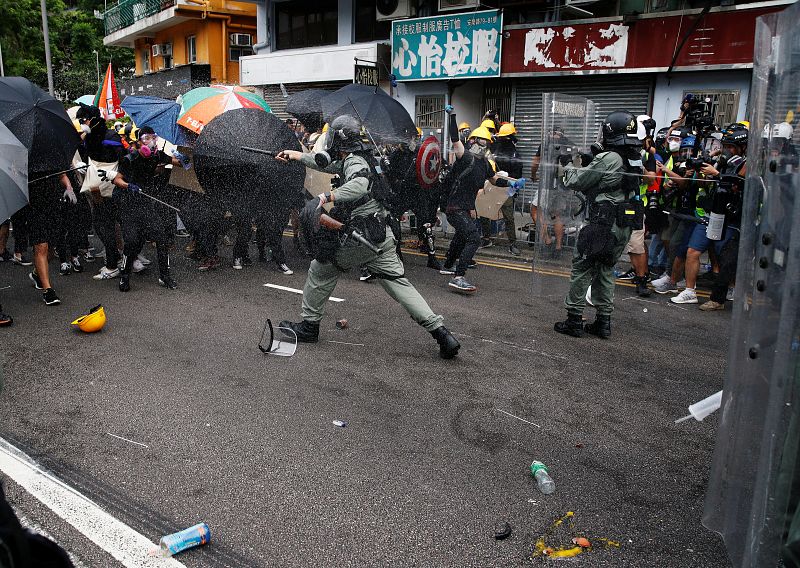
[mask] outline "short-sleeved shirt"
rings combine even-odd
[[[475,209],[475,199],[479,190],[483,188],[486,180],[494,177],[495,172],[488,160],[484,158],[479,158],[467,151],[454,162],[450,175],[454,184],[450,192],[447,203],[447,210],[457,210],[470,211]],[[470,171],[462,176],[466,170]]]

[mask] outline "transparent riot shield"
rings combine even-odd
[[[580,164],[580,155],[588,152],[597,135],[594,103],[586,98],[555,93],[544,93],[543,98],[543,136],[540,155],[538,190],[532,204],[537,207],[536,220],[536,235],[532,265],[532,292],[534,296],[559,296],[563,298],[569,286],[569,276],[578,233],[586,217],[583,196],[565,188],[562,180],[565,167],[571,163]]]
[[[287,357],[291,357],[295,352],[297,347],[297,334],[291,329],[286,327],[274,326],[269,318],[267,319],[258,346],[262,353],[267,354]]]
[[[761,17],[757,20],[753,78],[750,94],[751,126],[736,279],[733,323],[720,417],[702,524],[723,536],[729,558],[735,567],[797,566],[800,562],[800,396],[800,303],[800,179],[797,148],[798,138],[795,115],[800,107],[800,31],[795,24],[800,18],[800,4],[796,3],[782,12]]]

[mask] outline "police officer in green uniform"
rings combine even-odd
[[[630,238],[632,228],[641,226],[643,211],[640,200],[630,200],[638,192],[641,170],[640,150],[642,141],[638,138],[636,116],[626,111],[615,111],[608,115],[602,125],[604,151],[597,154],[586,167],[577,168],[570,164],[565,168],[564,188],[582,192],[587,196],[589,224],[581,230],[572,264],[570,287],[565,301],[567,320],[554,324],[555,332],[581,338],[585,332],[607,339],[611,332],[610,318],[612,313],[615,282],[613,268]],[[592,299],[597,311],[596,321],[583,327],[582,319],[587,288],[592,285]]]
[[[323,227],[318,230],[318,252],[310,266],[303,293],[302,321],[298,323],[284,321],[279,324],[295,331],[298,341],[312,343],[318,341],[319,323],[323,316],[325,304],[332,293],[341,274],[355,267],[363,265],[377,278],[388,294],[402,305],[413,319],[433,335],[439,345],[441,358],[452,359],[458,352],[460,344],[443,325],[443,318],[433,312],[424,299],[405,276],[404,266],[397,255],[395,238],[386,221],[388,210],[376,197],[374,189],[379,182],[375,168],[371,164],[372,157],[369,143],[365,141],[359,121],[346,114],[333,120],[328,131],[325,151],[312,154],[289,150],[283,151],[276,156],[281,161],[298,160],[308,167],[338,175],[341,181],[339,187],[307,202],[303,215],[318,227],[323,204],[332,203],[331,216],[345,224],[346,230],[355,228],[378,249],[378,254],[355,239],[349,237],[342,245],[338,235]]]

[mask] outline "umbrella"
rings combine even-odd
[[[62,104],[26,79],[21,77],[0,77],[0,120],[28,150],[28,160],[29,174],[53,172],[69,168],[75,152],[80,143],[80,138]]]
[[[194,134],[176,123],[182,107],[176,101],[150,96],[129,96],[121,103],[123,109],[139,127],[146,126],[152,127],[156,134],[174,144],[184,146],[191,146],[196,138]]]
[[[14,213],[23,207],[28,203],[28,152],[25,147],[1,121],[0,124],[0,218],[7,219]]]
[[[333,92],[322,89],[308,89],[291,95],[287,98],[286,112],[298,119],[306,128],[306,130],[313,132],[321,128],[323,124],[321,100]]]
[[[237,199],[241,196],[252,196],[264,193],[276,198],[293,190],[301,191],[305,177],[305,167],[297,162],[283,163],[266,154],[242,149],[251,148],[269,153],[275,153],[284,149],[302,150],[293,132],[283,121],[273,114],[250,108],[227,111],[210,122],[199,136],[194,148],[194,167],[199,182],[206,193],[215,198],[223,200]]]
[[[210,87],[202,87],[190,90],[179,98],[181,110],[177,123],[199,134],[203,129],[205,125],[224,112],[241,108],[248,108],[259,109],[265,112],[271,112],[270,108],[264,99],[241,87],[235,86],[214,85]]]
[[[416,136],[416,127],[413,120],[401,103],[381,90],[363,85],[350,84],[329,95],[322,99],[322,109],[324,118],[329,124],[338,116],[347,114],[359,118],[377,143],[396,143],[407,142]]]
[[[95,95],[88,94],[80,97],[73,102],[77,103],[78,105],[82,104],[92,106],[94,105]]]

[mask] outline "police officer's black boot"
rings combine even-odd
[[[159,285],[168,289],[177,289],[177,283],[171,276],[169,271],[170,266],[168,250],[168,246],[164,244],[157,244],[156,250],[157,252],[157,260],[159,271],[159,279],[158,281]]]
[[[319,329],[319,322],[312,322],[305,320],[298,323],[294,323],[287,320],[279,322],[279,327],[283,327],[288,328],[295,332],[298,342],[309,343],[314,343],[318,341]]]
[[[585,329],[586,332],[604,339],[610,338],[611,333],[611,315],[603,315],[597,314],[595,321],[590,324],[586,324]]]
[[[647,276],[635,276],[634,281],[637,295],[641,297],[651,297],[651,292],[647,286]]]
[[[440,346],[440,356],[444,359],[451,359],[456,356],[460,348],[460,344],[456,338],[443,326],[441,326],[430,332]]]
[[[554,330],[560,333],[576,337],[582,337],[584,332],[583,323],[581,314],[569,314],[568,312],[566,321],[558,322],[554,325]]]

